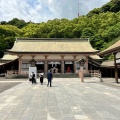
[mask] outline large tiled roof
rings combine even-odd
[[[72,39],[74,38],[69,39],[53,38],[49,39],[43,38],[18,38],[15,42],[13,48],[10,50],[8,51],[13,52],[19,53],[22,52],[33,53],[37,52],[42,53],[69,53],[73,52],[71,53],[95,53],[100,51],[93,49],[93,48],[90,43],[88,39]]]
[[[102,60],[104,58],[102,58],[97,55],[90,55],[89,57],[96,60]]]
[[[13,61],[18,59],[19,58],[15,55],[13,55],[5,54],[0,60],[0,66],[2,66]]]
[[[10,61],[18,59],[19,58],[15,55],[12,55],[6,54],[2,57],[4,58],[1,58],[1,60]]]
[[[120,40],[118,41],[111,46],[106,49],[103,51],[99,53],[99,55],[112,54],[110,53],[119,52],[120,50]]]
[[[5,64],[7,63],[1,63],[0,61],[0,66],[4,65]]]
[[[103,61],[101,65],[101,67],[114,67],[114,60],[110,60],[112,61]]]

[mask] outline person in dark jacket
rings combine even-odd
[[[51,82],[52,84],[53,75],[50,69],[47,74],[48,84],[47,85],[48,87],[50,83],[50,87],[52,87]]]
[[[35,83],[36,83],[35,77],[35,73],[33,71],[32,74],[32,84]]]

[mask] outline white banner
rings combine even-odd
[[[33,71],[35,75],[35,79],[37,79],[37,67],[29,67],[29,76],[27,77],[31,78],[31,75]]]

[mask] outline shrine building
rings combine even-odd
[[[75,74],[80,68],[80,66],[78,62],[80,59],[84,59],[86,61],[84,65],[84,72],[88,73],[88,61],[90,56],[96,55],[99,51],[100,50],[95,50],[91,45],[89,39],[85,38],[81,39],[82,38],[16,38],[16,41],[15,41],[13,46],[12,49],[8,50],[8,53],[12,55],[17,55],[18,59],[18,74],[22,74],[30,72],[29,71],[29,67],[34,66],[38,67],[37,68],[37,72],[39,73],[41,71],[45,73],[46,73],[51,69],[53,73],[60,74],[72,73]]]

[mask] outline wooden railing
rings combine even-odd
[[[100,79],[100,82],[102,82],[102,78],[101,73],[99,70],[89,70],[89,72],[91,75],[91,77],[96,77]]]
[[[7,74],[18,74],[18,70],[7,70]]]
[[[18,71],[19,70],[7,70],[7,74],[19,74]],[[21,71],[21,74],[28,74],[28,71]]]

